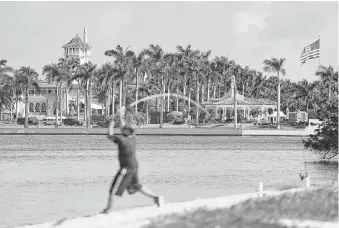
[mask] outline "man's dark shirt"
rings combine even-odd
[[[137,169],[138,165],[136,157],[136,137],[137,136],[133,135],[130,137],[121,136],[113,135],[112,139],[114,143],[118,144],[119,152],[118,156],[119,158],[120,167],[122,168]]]

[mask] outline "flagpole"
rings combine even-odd
[[[320,62],[320,33],[318,33],[319,45],[319,67],[321,65]]]

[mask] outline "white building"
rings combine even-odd
[[[29,116],[34,116],[40,118],[40,119],[47,115],[55,115],[55,108],[56,88],[54,84],[50,84],[45,81],[39,81],[40,91],[39,91],[34,88],[29,89]],[[90,53],[91,48],[87,42],[87,29],[85,26],[83,37],[84,37],[84,41],[77,35],[73,38],[67,43],[62,46],[64,50],[64,57],[66,58],[71,57],[80,58],[80,64],[83,64],[89,61]],[[74,81],[72,90],[67,90],[64,88],[61,92],[61,106],[63,114],[67,114],[71,111],[69,107],[71,103],[77,103],[77,83]],[[26,96],[22,95],[20,100],[12,107],[13,114],[18,114],[25,117],[25,97]],[[92,113],[102,113],[102,104],[99,103],[97,99],[93,98],[93,97],[97,95],[95,90],[92,91],[92,100],[91,104],[92,108]],[[80,87],[79,100],[79,106],[83,106],[85,98],[83,89]],[[4,110],[3,117],[8,118],[9,116],[10,110]],[[78,110],[74,110],[75,112]]]

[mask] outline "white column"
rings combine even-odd
[[[245,107],[241,107],[243,108],[243,119],[247,118],[246,117],[246,108]]]

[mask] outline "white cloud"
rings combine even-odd
[[[267,15],[263,13],[259,14],[255,14],[246,12],[235,12],[233,15],[233,24],[238,32],[242,33],[246,33],[250,31],[251,26],[253,26],[253,25],[261,31],[261,30],[265,28],[266,24],[266,20]]]

